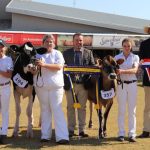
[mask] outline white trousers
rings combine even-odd
[[[135,137],[136,135],[136,110],[137,94],[137,83],[135,82],[133,83],[127,84],[123,83],[123,87],[122,89],[122,85],[118,85],[117,95],[118,105],[118,126],[119,130],[118,135],[121,136],[125,136],[125,119],[126,107],[126,103],[128,107],[128,136],[131,137],[131,136]]]
[[[41,111],[41,139],[51,139],[52,133],[52,112],[53,114],[54,120],[55,132],[56,142],[62,139],[70,140],[69,139],[67,125],[62,108],[63,90],[63,88],[53,89],[43,88],[45,87],[40,88],[36,87],[35,89],[40,103]]]
[[[0,86],[0,111],[2,115],[2,126],[0,130],[0,135],[7,135],[9,120],[9,108],[10,96],[11,90],[10,85],[6,85],[4,86]]]

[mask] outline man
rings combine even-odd
[[[146,138],[150,136],[150,114],[149,116],[150,112],[150,82],[146,69],[144,69],[143,81],[145,96],[145,103],[144,114],[143,131],[141,135],[138,137],[142,138]],[[150,59],[150,38],[149,38],[145,40],[141,43],[140,48],[139,55],[142,63],[144,60],[142,59]],[[144,29],[145,33],[150,34],[150,26],[146,27]],[[146,68],[149,69],[150,69],[150,68]]]
[[[93,56],[92,51],[87,49],[83,47],[83,35],[80,33],[75,33],[73,36],[73,48],[64,51],[63,55],[65,60],[65,64],[69,66],[69,65],[80,66],[86,66],[93,65],[95,64]],[[78,114],[79,132],[79,136],[84,137],[88,137],[88,134],[85,133],[85,128],[86,122],[85,124],[86,118],[86,105],[88,93],[84,85],[84,80],[87,76],[79,74],[72,74],[71,77],[73,83],[75,94],[81,106],[82,107],[78,109]],[[73,99],[72,94],[70,88],[70,86],[66,86],[67,85],[69,85],[69,81],[65,75],[65,88],[66,92],[67,106],[67,117],[68,121],[69,137],[71,137],[75,135],[74,132],[76,124],[75,108],[73,106]]]

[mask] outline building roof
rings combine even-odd
[[[61,6],[54,5],[37,2],[34,2],[30,0],[13,0],[7,5],[6,10],[8,12],[26,15],[32,16],[39,17],[56,20],[64,21],[68,22],[77,23],[94,26],[97,27],[102,27],[112,29],[121,30],[138,33],[143,34],[144,32],[143,28],[148,25],[150,25],[150,20],[146,20],[137,18],[123,16],[105,13],[92,11],[74,8]]]

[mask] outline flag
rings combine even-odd
[[[148,59],[143,59],[142,65],[142,69],[143,67],[146,71],[147,75],[149,79],[150,82],[150,59],[146,58]]]
[[[142,68],[150,68],[150,59],[143,59],[142,66]]]

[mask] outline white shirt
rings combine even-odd
[[[5,55],[1,58],[0,59],[0,71],[8,72],[6,71],[11,70],[12,72],[13,68],[13,62],[11,58]],[[2,84],[10,81],[10,78],[7,78],[1,75],[0,76],[0,84]]]
[[[124,69],[124,70],[128,69],[132,69],[134,65],[135,66],[138,66],[139,64],[139,56],[132,53],[130,53],[128,57],[127,56],[127,60],[125,57],[123,53],[123,52],[115,56],[115,60],[117,60],[121,58],[122,59],[124,59],[124,61],[120,66],[119,64],[120,69]],[[136,74],[120,74],[120,77],[122,81],[126,81],[137,80]]]
[[[37,80],[37,75],[34,76],[34,85],[37,86],[42,87],[55,88],[64,86],[63,69],[54,71],[55,70],[51,70],[41,67],[41,76],[40,78],[40,74]],[[39,54],[36,56],[39,60],[39,58],[43,60],[45,63],[50,64],[62,64],[63,66],[64,62],[64,59],[62,53],[60,51],[53,49],[52,52],[40,55]]]

